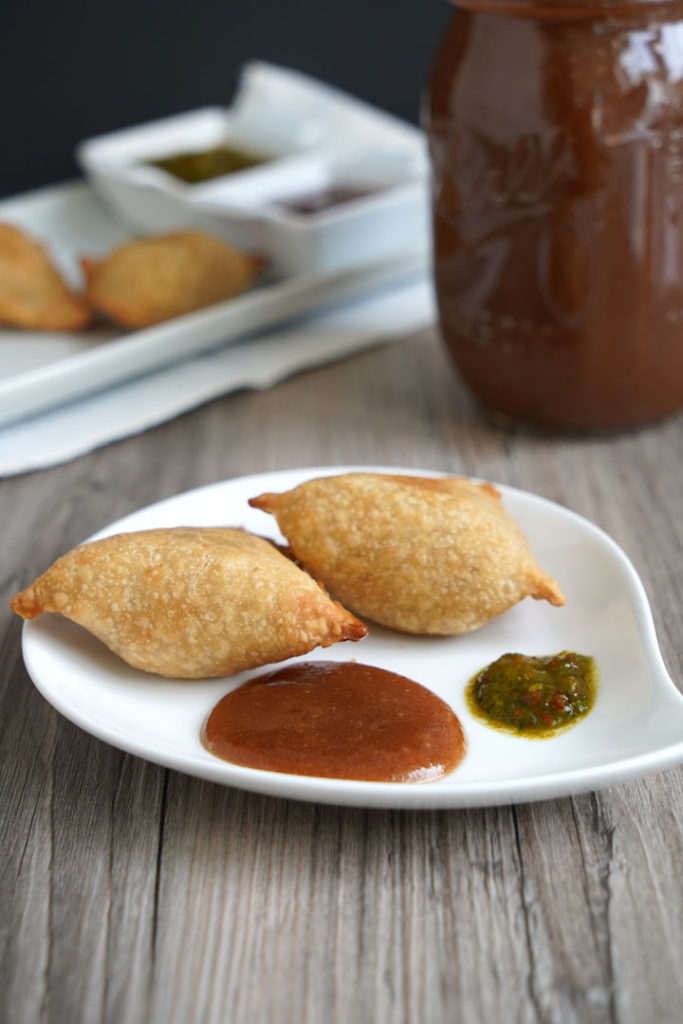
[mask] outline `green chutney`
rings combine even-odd
[[[182,181],[189,184],[195,184],[246,169],[267,162],[271,157],[232,146],[221,145],[203,151],[178,153],[164,158],[150,161],[150,165],[161,169]]]
[[[527,737],[548,738],[564,730],[589,712],[594,704],[597,686],[595,662],[592,657],[562,650],[559,654],[543,657],[535,657],[514,653],[505,654],[477,674],[469,683],[466,692],[467,705],[473,715],[495,728]]]

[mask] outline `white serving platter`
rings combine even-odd
[[[130,668],[84,630],[57,616],[46,615],[23,626],[23,654],[29,674],[44,697],[67,718],[96,737],[142,758],[213,782],[272,796],[351,806],[422,809],[474,807],[561,797],[618,783],[683,762],[683,698],[666,671],[657,644],[653,620],[642,583],[624,552],[599,528],[569,510],[533,494],[498,484],[506,507],[525,533],[541,566],[559,580],[568,602],[561,609],[528,599],[476,632],[453,638],[412,637],[371,625],[370,636],[356,644],[340,644],[302,659],[357,660],[403,674],[429,688],[450,704],[463,723],[468,745],[467,757],[455,771],[436,782],[420,784],[359,782],[306,777],[251,770],[216,759],[201,746],[200,729],[211,709],[224,694],[267,668],[226,679],[199,681],[164,680]],[[503,734],[472,718],[463,695],[468,680],[481,668],[506,652],[545,655],[565,649],[593,656],[597,665],[600,685],[594,710],[571,729],[552,739],[534,740]],[[248,499],[264,491],[283,491],[311,477],[359,469],[367,471],[413,473],[421,471],[381,467],[325,467],[282,471],[229,480],[185,493],[133,513],[96,534],[181,525],[237,525],[279,539],[271,518],[247,506]]]
[[[347,300],[420,277],[429,263],[426,250],[420,246],[371,261],[359,259],[355,265],[339,271],[268,281],[231,300],[146,329],[128,332],[109,328],[97,328],[71,333],[32,332],[0,327],[0,426],[11,423],[235,342],[263,330],[317,310],[331,308]],[[123,226],[107,212],[88,184],[75,182],[0,201],[0,219],[17,225],[45,244],[52,258],[75,288],[80,286],[79,259],[82,255],[102,256],[129,237]]]

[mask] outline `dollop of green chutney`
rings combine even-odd
[[[505,654],[474,676],[466,689],[467,705],[472,714],[493,727],[504,731],[536,738],[547,738],[561,732],[590,712],[594,704],[597,686],[596,668],[592,657],[567,651],[550,656],[536,657],[515,653]]]
[[[150,165],[161,169],[186,183],[194,184],[246,169],[268,161],[269,156],[226,145],[220,145],[207,150],[195,152],[182,152],[151,161]]]

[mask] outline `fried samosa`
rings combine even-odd
[[[91,319],[91,310],[88,302],[71,292],[39,243],[30,238],[20,229],[10,224],[0,223],[0,323],[25,329],[55,331],[74,331],[86,327]]]
[[[327,596],[323,589],[267,540],[234,528],[180,527],[120,534],[84,544],[65,555],[10,603],[15,612],[30,620],[44,612],[57,612],[86,628],[131,666],[166,677],[203,678],[227,675],[301,654],[345,640],[357,640],[368,634],[365,625]]]
[[[313,479],[283,494],[264,494],[250,500],[249,504],[274,516],[298,563],[320,581],[336,599],[362,617],[411,634],[452,635],[473,631],[528,596],[558,605],[566,603],[557,582],[540,569],[523,535],[504,508],[499,492],[492,486],[457,477],[429,478],[367,473],[353,473]]]
[[[85,258],[81,262],[86,276],[88,299],[97,311],[121,326],[132,328],[146,327],[234,297],[247,289],[263,266],[263,262],[236,249],[220,239],[201,231],[187,231],[168,235],[138,239],[120,246],[100,261]]]

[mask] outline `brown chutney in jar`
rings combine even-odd
[[[424,114],[432,161],[435,279],[442,333],[461,376],[479,401],[500,419],[564,429],[611,430],[655,421],[683,408],[683,2],[654,3],[587,0],[458,0],[434,63]]]

